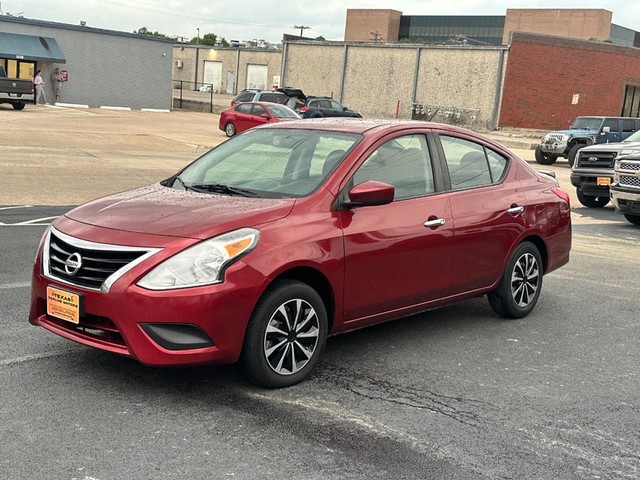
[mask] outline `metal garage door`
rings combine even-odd
[[[211,84],[214,91],[219,92],[221,91],[222,73],[222,62],[216,61],[204,61],[204,84]]]
[[[267,81],[268,65],[247,64],[247,84],[246,88],[266,89],[267,85]]]

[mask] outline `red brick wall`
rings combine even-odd
[[[626,84],[640,85],[640,49],[614,46],[610,44],[515,32],[513,36],[507,60],[499,124],[504,126],[552,130],[568,127],[577,115],[602,115],[621,116]],[[573,94],[579,94],[578,104],[572,104]]]

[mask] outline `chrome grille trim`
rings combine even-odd
[[[633,162],[622,160],[621,159],[619,170],[630,171],[631,171],[635,172],[640,171],[640,162],[635,161]]]
[[[621,174],[620,176],[619,185],[629,187],[640,188],[640,177],[633,175],[627,175]]]
[[[141,247],[133,247],[86,241],[65,234],[52,227],[47,234],[43,247],[42,266],[44,276],[67,285],[83,289],[108,293],[113,283],[134,267],[163,249],[159,248]],[[140,253],[138,257],[128,262],[120,259],[105,259],[98,256],[92,257],[87,255],[86,260],[119,265],[123,265],[105,279],[101,276],[81,276],[85,281],[102,282],[99,288],[76,283],[59,275],[65,273],[53,264],[52,260],[59,263],[66,261],[54,254],[53,258],[49,257],[52,249],[57,253],[68,256],[68,253],[51,241],[52,236],[69,245],[86,251],[124,253]],[[83,267],[92,275],[111,272],[113,270],[96,267]]]

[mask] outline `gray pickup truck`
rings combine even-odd
[[[31,80],[12,78],[8,78],[4,69],[4,67],[0,66],[0,103],[10,103],[16,111],[24,109],[26,103],[34,103],[34,95],[33,84]]]
[[[576,187],[576,191],[579,202],[586,207],[595,208],[602,207],[608,204],[610,200],[610,187],[614,180],[614,170],[616,159],[621,156],[627,155],[640,154],[640,131],[637,131],[623,141],[614,143],[598,144],[582,148],[578,151],[572,168],[570,177],[572,185]]]
[[[610,195],[616,210],[623,215],[631,223],[635,225],[640,225],[640,143],[637,149],[632,153],[626,153],[618,158],[615,163],[614,178],[610,188]]]

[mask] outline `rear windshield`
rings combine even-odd
[[[239,94],[238,94],[235,99],[236,102],[245,102],[253,100],[254,96],[255,96],[255,92],[243,92]]]

